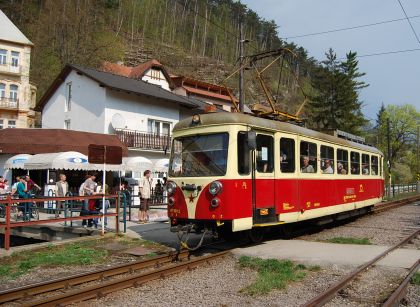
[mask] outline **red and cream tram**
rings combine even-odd
[[[169,198],[168,213],[173,230],[221,230],[235,232],[256,229],[260,227],[270,226],[326,217],[330,220],[343,215],[365,212],[382,199],[384,183],[382,167],[384,155],[377,149],[367,145],[311,130],[292,124],[236,113],[214,113],[195,116],[184,120],[175,125],[173,132],[173,140],[167,189]]]

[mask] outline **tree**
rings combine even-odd
[[[383,135],[387,128],[387,122],[389,119],[390,127],[390,138],[391,154],[388,158],[392,165],[397,162],[399,162],[407,164],[407,152],[414,152],[416,147],[416,140],[417,128],[420,124],[420,113],[414,106],[407,104],[401,106],[393,105],[388,105],[383,113],[384,120],[378,129]],[[384,142],[380,148],[384,153],[387,153],[386,142]]]
[[[340,63],[331,47],[326,54],[326,58],[317,69],[312,79],[312,85],[316,94],[312,96],[309,105],[310,112],[309,113],[311,125],[317,128],[326,129],[337,129],[356,134],[360,133],[361,128],[367,123],[361,111],[362,104],[359,99],[359,91],[368,85],[357,79],[365,75],[358,71],[356,57],[356,53],[350,52],[347,55],[346,61]]]

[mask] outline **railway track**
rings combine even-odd
[[[412,197],[401,199],[402,200],[391,201],[383,203],[375,204],[373,212],[376,213],[380,213],[385,211],[403,206],[409,204],[413,202],[420,201],[420,195],[417,195]]]
[[[94,282],[102,282],[120,275],[126,274],[141,277],[141,274],[135,274],[136,271],[152,268],[158,269],[165,265],[172,263],[175,260],[183,261],[189,258],[190,254],[187,252],[182,252],[179,254],[167,254],[142,261],[138,261],[114,266],[107,268],[48,281],[8,290],[0,292],[0,304],[15,302],[28,306],[47,305],[55,306],[54,301],[60,301],[66,297],[68,297],[66,293],[70,292],[74,294],[76,299],[85,297],[83,293],[86,292],[84,288],[73,290],[72,289],[81,285]],[[50,296],[53,291],[65,291],[57,296]],[[37,299],[38,296],[48,296],[48,298],[41,299]],[[73,302],[72,299],[63,300],[68,303]],[[96,292],[90,286],[90,293]],[[161,269],[162,275],[165,270]],[[48,303],[51,299],[51,304]]]
[[[48,281],[0,292],[0,304],[15,302],[23,306],[59,306],[101,297],[110,293],[130,287],[137,287],[149,281],[161,278],[194,268],[201,264],[226,255],[230,250],[224,250],[216,253],[191,259],[191,254],[186,251],[180,252],[175,260],[175,254],[169,254],[156,257],[147,260],[118,265],[99,270]],[[332,287],[325,293],[308,302],[305,306],[321,306],[331,299],[339,290],[343,288],[357,275],[384,257],[393,250],[401,246],[419,234],[419,230],[401,242],[366,264]],[[381,204],[374,207],[374,213],[386,211],[419,200],[420,196]],[[408,283],[407,280],[405,286],[400,288],[398,293],[393,295],[400,300]],[[211,247],[216,251],[224,248]],[[208,244],[202,247],[211,246],[215,244]]]
[[[415,238],[420,235],[420,228],[406,237],[401,241],[388,249],[373,259],[366,263],[360,266],[355,270],[351,272],[336,283],[320,294],[301,306],[308,307],[316,307],[323,306],[334,298],[340,290],[344,289],[352,281],[358,277],[358,275],[372,267],[378,262],[385,257],[390,253],[408,243]],[[410,272],[404,280],[402,284],[395,291],[389,298],[385,304],[388,306],[398,306],[398,302],[403,298],[405,290],[411,277],[416,271],[419,265],[419,261],[417,261],[415,265],[411,268]]]

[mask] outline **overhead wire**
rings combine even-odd
[[[321,35],[338,32],[352,30],[362,28],[375,26],[390,23],[406,20],[408,18],[398,18],[400,19],[395,19],[389,20],[373,23],[354,26],[329,30],[318,32],[311,33],[292,36],[285,37],[284,39],[289,39],[306,37],[313,36]],[[416,15],[408,17],[410,19],[419,18],[420,16],[420,15]]]
[[[405,16],[405,18],[409,24],[413,33],[415,36],[418,43],[420,44],[420,40],[410,20],[410,19],[407,14],[400,0],[397,0]]]

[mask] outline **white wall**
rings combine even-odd
[[[42,128],[58,128],[63,129],[65,120],[69,119],[71,130],[100,133],[108,133],[104,129],[104,124],[105,114],[104,109],[106,96],[106,92],[105,88],[99,86],[97,82],[85,76],[79,75],[75,71],[71,71],[64,82],[58,88],[44,107],[42,114]],[[72,82],[71,110],[65,113],[66,85],[67,82]]]
[[[104,125],[105,133],[115,133],[111,125],[112,116],[118,112],[124,118],[126,129],[142,131],[143,132],[147,132],[148,126],[147,128],[148,119],[152,119],[171,123],[171,130],[178,121],[180,117],[179,110],[180,106],[176,103],[173,103],[157,99],[150,98],[145,96],[141,96],[119,92],[107,89],[106,94],[105,127]]]
[[[164,90],[170,91],[169,83],[162,71],[159,69],[152,69],[154,68],[147,70],[143,77],[142,78],[143,81],[161,86]]]

